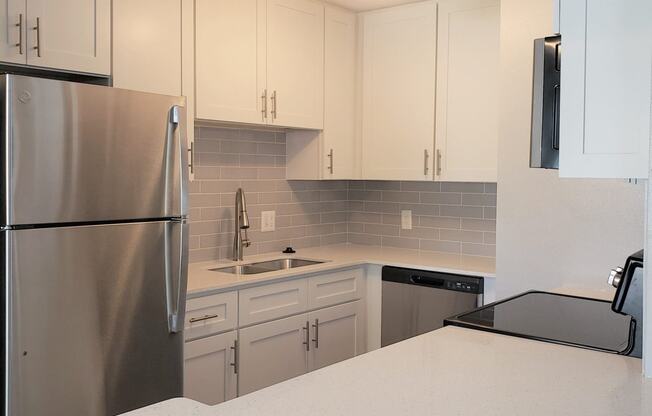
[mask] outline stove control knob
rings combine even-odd
[[[609,275],[608,281],[609,285],[610,285],[617,288],[620,284],[620,283],[622,276],[623,269],[620,267],[615,268],[617,269],[612,269]]]

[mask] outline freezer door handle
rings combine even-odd
[[[188,224],[186,219],[175,221],[169,221],[165,229],[165,247],[166,251],[165,260],[166,296],[166,300],[168,319],[168,327],[170,333],[178,333],[182,332],[185,318],[185,296],[187,285],[188,261]]]
[[[187,197],[188,191],[189,174],[187,168],[189,164],[188,159],[188,154],[185,123],[186,117],[185,107],[175,105],[171,107],[168,116],[168,125],[166,131],[166,170],[167,174],[166,179],[166,189],[168,189],[168,194],[166,197],[166,209],[169,216],[176,216],[174,212],[174,200],[178,197],[181,216],[184,217],[188,215],[188,201]],[[174,149],[177,144],[178,148]]]

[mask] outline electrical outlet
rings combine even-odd
[[[412,211],[410,210],[402,210],[401,213],[401,225],[402,229],[408,230],[412,229]]]
[[[270,232],[275,230],[275,211],[263,211],[261,214],[262,218],[261,219],[261,231],[264,232]]]

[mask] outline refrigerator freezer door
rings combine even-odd
[[[184,216],[187,210],[184,192],[187,185],[187,155],[185,135],[185,99],[98,86],[2,74],[0,81],[2,130],[2,167],[3,225],[16,225],[106,221],[179,217]]]
[[[15,230],[2,232],[8,257],[6,274],[9,294],[8,341],[8,414],[14,416],[51,415],[74,415],[97,416],[114,415],[156,402],[182,395],[183,365],[182,358],[183,334],[171,332],[169,299],[180,300],[172,309],[185,310],[185,275],[187,265],[181,254],[187,234],[185,223],[171,221],[111,225]],[[170,275],[177,280],[170,286]]]

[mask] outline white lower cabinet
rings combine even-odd
[[[309,338],[308,319],[306,313],[291,317],[253,326],[239,331],[240,339],[239,394],[243,395],[276,383],[289,379],[307,372],[307,350]]]
[[[312,345],[308,355],[308,365],[309,371],[315,370],[353,357],[365,351],[365,330],[363,301],[357,301],[315,311],[308,314],[308,321],[310,322],[311,340]]]
[[[206,404],[212,405],[237,397],[236,350],[237,331],[231,331],[226,333],[192,341],[185,343],[184,358],[184,396]]]

